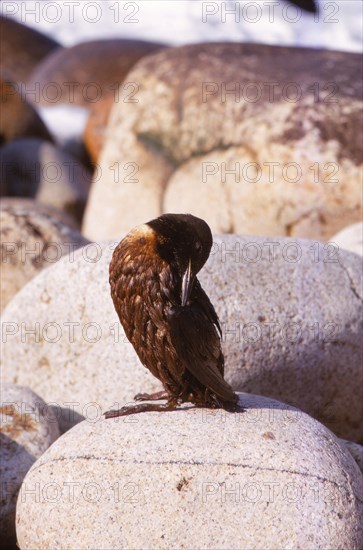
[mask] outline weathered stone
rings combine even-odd
[[[232,236],[216,236],[211,256],[199,277],[219,316],[223,332],[222,344],[226,362],[226,377],[235,389],[267,395],[298,406],[327,425],[339,436],[353,440],[362,439],[363,405],[357,388],[363,385],[363,376],[360,358],[362,349],[362,297],[360,293],[361,266],[359,257],[347,251],[335,249],[318,242],[291,239]],[[87,418],[100,416],[102,411],[131,401],[136,393],[160,390],[159,382],[140,364],[133,348],[125,338],[111,300],[108,279],[108,266],[115,243],[99,245],[92,243],[74,254],[73,262],[66,258],[42,273],[23,289],[3,313],[3,331],[2,376],[7,380],[32,385],[45,399],[57,403],[63,410],[62,431],[76,422],[68,408]],[[27,332],[32,327],[34,334]]]
[[[15,512],[18,493],[25,475],[31,466],[56,439],[59,435],[59,430],[56,418],[53,411],[47,407],[42,399],[28,388],[8,384],[1,386],[0,403],[0,420],[1,458],[0,462],[1,482],[0,532],[3,549],[15,544],[16,539],[15,532]]]
[[[329,240],[337,245],[342,248],[358,254],[363,256],[363,225],[362,221],[345,228],[341,231],[329,239]]]
[[[49,88],[48,93],[42,93],[40,104],[52,106],[62,103],[85,105],[95,103],[110,93],[118,101],[131,100],[133,94],[137,89],[137,84],[133,81],[130,87],[126,81],[119,93],[118,88],[123,82],[128,72],[140,58],[163,48],[162,44],[144,41],[120,39],[108,39],[83,42],[70,47],[61,49],[48,56],[44,62],[39,64],[29,79],[29,85],[39,84],[41,91]],[[69,83],[76,83],[72,87]]]
[[[36,203],[31,204],[31,200],[24,203],[7,202],[0,207],[1,260],[1,309],[2,311],[14,295],[31,279],[43,269],[53,264],[66,254],[73,254],[75,249],[85,245],[88,241],[77,231],[67,226],[58,218],[52,217],[54,210],[50,208],[48,212],[45,206],[38,208]]]
[[[91,174],[81,162],[59,148],[47,142],[36,139],[19,139],[11,142],[0,149],[0,160],[2,171],[2,178],[0,186],[1,195],[36,198],[40,202],[65,211],[81,222],[91,182]]]
[[[360,469],[363,474],[363,446],[359,444],[354,442],[341,439],[339,440],[341,444],[342,445],[347,449],[353,457]]]
[[[361,215],[362,123],[361,61],[359,54],[266,45],[221,43],[192,45],[164,50],[141,60],[128,74],[127,81],[138,83],[137,102],[114,104],[109,121],[106,141],[100,159],[102,177],[94,181],[85,217],[84,233],[92,239],[114,238],[130,229],[134,225],[167,211],[188,212],[204,217],[208,213],[213,231],[315,238],[326,240],[342,227],[359,220]],[[125,164],[135,166],[134,181],[123,180]],[[115,163],[120,166],[120,176],[115,178]]]
[[[359,548],[362,535],[363,479],[357,464],[329,430],[307,415],[286,405],[260,396],[240,394],[240,402],[246,408],[244,413],[230,413],[185,407],[181,410],[165,413],[146,413],[120,419],[81,423],[58,440],[33,466],[24,481],[22,488],[39,487],[39,498],[28,494],[26,499],[19,497],[17,509],[17,532],[20,548],[146,548],[216,548],[220,549],[243,548]]]
[[[1,197],[0,209],[6,210],[10,209],[22,213],[30,211],[35,211],[60,221],[66,225],[73,229],[79,230],[79,225],[73,217],[65,212],[51,206],[40,203],[33,199],[16,197]]]
[[[11,82],[5,75],[0,75],[0,96],[1,106],[0,129],[0,145],[17,138],[30,137],[35,137],[46,140],[52,141],[52,137],[37,112],[26,100],[19,92],[14,82]]]
[[[210,217],[211,226],[220,232],[232,232],[244,234],[275,235],[315,238],[327,240],[332,232],[360,217],[359,211],[362,207],[360,200],[359,167],[351,167],[351,171],[345,175],[345,180],[334,183],[314,182],[316,176],[311,159],[313,144],[311,142],[311,157],[307,147],[300,144],[293,153],[291,144],[271,143],[255,153],[243,147],[230,147],[224,151],[217,151],[193,158],[177,168],[169,181],[164,195],[163,208],[165,212],[191,212],[202,218]],[[328,146],[325,151],[319,151],[319,167],[333,165],[338,168],[338,161]],[[300,174],[300,182],[290,183],[287,178]],[[272,182],[271,162],[277,162],[274,178]],[[345,202],[342,203],[343,186],[349,189]],[[282,170],[286,173],[288,177],[283,177]],[[330,158],[336,159],[330,165]],[[285,171],[290,164],[289,172]],[[343,170],[339,166],[339,173]]]
[[[4,70],[12,76],[16,81],[25,83],[37,64],[51,52],[60,47],[58,43],[52,39],[35,30],[20,23],[9,17],[0,16],[0,47],[1,55],[0,70]]]

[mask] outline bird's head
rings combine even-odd
[[[205,221],[190,214],[165,214],[147,223],[148,226],[152,228],[156,236],[156,243],[157,251],[161,258],[169,264],[171,268],[181,278],[181,302],[182,306],[186,305],[189,299],[193,286],[194,281],[197,274],[203,266],[208,258],[213,243],[211,231],[208,225]]]

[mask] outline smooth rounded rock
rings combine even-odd
[[[64,224],[58,217],[54,217],[54,209],[38,208],[37,204],[30,201],[21,202],[17,203],[13,201],[1,205],[0,212],[1,258],[1,310],[3,310],[15,294],[31,279],[43,269],[53,264],[66,254],[73,254],[75,249],[85,245],[89,242],[76,230]]]
[[[60,44],[51,38],[11,18],[0,15],[0,44],[1,58],[0,69],[10,73],[16,81],[25,83],[32,72],[40,61],[44,59],[50,52],[60,47]]]
[[[116,101],[123,101],[131,96],[131,92],[137,90],[137,85],[130,88],[126,86],[123,94],[119,95],[118,88],[123,82],[128,72],[140,58],[163,48],[163,44],[138,40],[116,39],[87,41],[56,51],[39,64],[29,79],[29,86],[37,84],[42,91],[40,105],[54,106],[60,103],[69,103],[75,105],[86,105],[98,102],[102,98],[109,94],[113,95]]]
[[[343,169],[337,162],[330,161],[334,153],[327,147],[325,151],[320,150],[320,157],[315,172],[311,157],[306,153],[315,146],[311,142],[304,151],[292,153],[292,144],[288,143],[270,143],[255,153],[244,147],[230,147],[224,151],[216,151],[194,157],[177,168],[169,180],[164,196],[163,210],[180,213],[192,211],[196,216],[204,218],[210,216],[212,226],[217,232],[269,235],[286,235],[296,237],[316,238],[326,240],[337,229],[360,217],[359,211],[362,207],[359,196],[358,174],[362,167],[351,166],[351,171],[345,175],[344,183],[336,178],[334,182],[316,181],[318,170],[325,179],[324,166],[341,173]],[[341,197],[345,186],[351,190],[343,203]],[[313,141],[315,137],[308,137]]]
[[[93,183],[83,228],[85,235],[92,239],[114,238],[130,230],[132,226],[166,212],[189,212],[201,217],[210,216],[212,232],[279,235],[325,240],[345,226],[361,219],[362,201],[361,184],[362,162],[362,69],[360,55],[350,53],[243,43],[209,43],[170,48],[141,59],[127,75],[127,81],[137,83],[136,101],[115,103],[110,115],[105,142],[100,158],[102,177]]]
[[[363,223],[362,221],[345,228],[334,236],[330,238],[330,241],[342,248],[363,256]]]
[[[47,128],[35,109],[20,92],[18,86],[5,75],[1,73],[0,78],[0,96],[1,106],[0,129],[0,146],[14,139],[26,137],[35,137],[49,141],[54,141]]]
[[[340,443],[348,450],[356,462],[362,473],[363,475],[363,446],[359,444],[354,442],[341,439],[340,438]]]
[[[0,430],[1,448],[0,452],[1,492],[0,533],[3,547],[5,548],[13,544],[15,548],[15,511],[18,492],[25,476],[30,467],[59,436],[59,430],[57,421],[52,409],[48,407],[40,397],[28,388],[4,383],[1,388],[0,401],[0,409],[1,417]]]
[[[267,395],[298,406],[330,427],[338,436],[357,441],[362,439],[363,406],[357,388],[362,387],[363,376],[360,358],[362,349],[362,297],[360,293],[361,263],[357,255],[314,241],[225,235],[215,237],[211,255],[199,277],[219,316],[223,333],[222,344],[226,362],[225,375],[235,389]],[[74,254],[73,261],[66,257],[38,276],[22,290],[3,313],[2,375],[6,380],[29,384],[48,400],[57,403],[64,413],[60,421],[62,430],[75,423],[72,410],[87,418],[99,417],[102,411],[129,403],[137,393],[160,390],[160,383],[141,365],[131,344],[127,342],[112,303],[108,279],[109,262],[117,241],[103,244],[91,243]]]
[[[46,204],[65,211],[81,222],[91,182],[91,174],[81,162],[61,149],[47,142],[36,139],[21,139],[10,142],[0,149],[0,161],[2,168],[2,177],[0,189],[2,195],[11,196],[36,198],[39,203]]]
[[[242,548],[359,548],[362,535],[363,480],[361,472],[350,454],[342,448],[335,436],[321,424],[302,412],[275,401],[260,396],[241,394],[240,401],[246,412],[232,413],[187,407],[173,412],[145,413],[120,419],[81,423],[59,439],[34,465],[26,477],[23,487],[36,487],[39,493],[22,500],[20,495],[17,508],[17,532],[20,548],[146,548],[217,548],[221,549]]]

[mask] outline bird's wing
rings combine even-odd
[[[169,314],[170,337],[178,357],[188,371],[203,385],[209,389],[224,401],[229,402],[236,402],[236,397],[233,391],[227,382],[223,379],[223,356],[220,345],[220,339],[214,325],[214,321],[208,317],[198,303],[193,303],[189,306],[172,308]]]
[[[208,296],[202,288],[198,279],[195,280],[193,287],[192,297],[200,306],[203,310],[205,314],[213,323],[217,328],[220,336],[222,337],[222,331],[220,325],[218,316]]]

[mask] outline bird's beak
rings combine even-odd
[[[181,300],[182,306],[186,305],[189,299],[193,285],[194,280],[194,276],[192,274],[191,259],[189,259],[188,267],[187,268],[182,278],[182,287]]]

